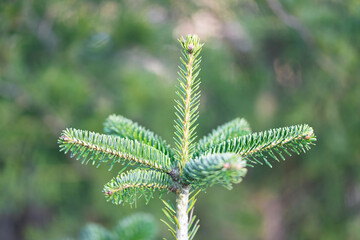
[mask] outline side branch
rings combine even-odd
[[[172,157],[171,147],[158,135],[135,122],[122,116],[118,115],[110,115],[106,120],[104,124],[104,130],[105,134],[110,135],[118,136],[122,138],[127,138],[131,140],[136,140],[143,143],[155,148],[164,153],[170,157]]]
[[[224,153],[222,154],[214,154],[202,156],[198,158],[193,159],[188,162],[184,168],[183,181],[192,185],[192,187],[204,189],[215,184],[223,186],[226,188],[231,189],[233,183],[240,183],[247,172],[246,165],[246,161],[241,158],[238,154],[232,153]]]
[[[126,202],[131,204],[135,203],[138,198],[143,196],[147,202],[152,198],[154,192],[159,190],[161,194],[162,193],[171,191],[174,184],[171,178],[166,174],[156,171],[150,170],[139,169],[135,170],[132,170],[126,173],[120,174],[104,186],[104,192],[108,200],[116,204],[122,204]]]
[[[200,140],[198,144],[198,154],[200,155],[205,152],[210,148],[225,141],[229,139],[233,139],[239,137],[250,134],[251,133],[251,129],[248,123],[245,119],[241,118],[237,118],[222,125],[221,125],[214,130],[209,134],[201,139]]]
[[[283,153],[291,156],[291,152],[298,154],[302,151],[305,152],[310,149],[316,140],[314,133],[312,128],[305,124],[269,130],[264,132],[250,134],[238,138],[230,139],[212,147],[205,152],[208,153],[223,153],[230,152],[238,154],[243,157],[249,162],[262,164],[261,160],[271,167],[272,167],[267,158],[270,157],[278,161],[280,156],[281,160],[285,160]]]
[[[171,170],[171,165],[170,158],[158,150],[150,146],[131,140],[114,136],[110,136],[82,130],[72,129],[65,129],[63,132],[59,140],[61,151],[72,152],[71,157],[77,156],[77,160],[82,159],[82,163],[87,164],[90,160],[94,165],[97,161],[97,167],[102,163],[110,163],[111,167],[116,163],[129,164],[133,164],[137,163],[143,166],[155,169],[169,174]]]

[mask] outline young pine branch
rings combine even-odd
[[[136,123],[122,116],[111,115],[105,122],[104,130],[107,135],[82,130],[70,129],[65,129],[59,139],[60,149],[66,153],[71,151],[71,157],[75,157],[85,163],[90,162],[98,166],[104,163],[110,164],[110,168],[117,163],[125,165],[124,169],[129,165],[134,165],[138,168],[120,174],[104,186],[104,192],[107,199],[116,204],[122,204],[126,202],[133,205],[140,197],[144,197],[147,203],[156,191],[161,193],[170,192],[176,193],[176,207],[164,201],[165,207],[163,211],[169,222],[164,221],[173,235],[178,240],[189,240],[193,239],[199,227],[199,221],[193,213],[197,193],[213,185],[218,185],[231,189],[232,184],[241,182],[247,172],[246,166],[256,163],[262,164],[264,162],[271,167],[269,158],[276,160],[285,159],[284,154],[306,152],[316,140],[313,129],[307,125],[300,125],[274,129],[258,133],[252,133],[249,125],[243,118],[237,118],[220,126],[195,144],[198,111],[200,100],[200,83],[199,76],[201,59],[200,54],[202,46],[198,37],[194,35],[189,35],[179,40],[182,48],[181,64],[178,74],[179,85],[176,92],[177,96],[175,107],[175,146],[172,150],[169,145],[157,135]],[[196,194],[190,195],[193,190],[199,190]]]

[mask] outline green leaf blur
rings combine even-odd
[[[244,184],[237,186],[231,191],[217,187],[209,188],[206,194],[201,195],[195,212],[202,220],[197,239],[285,239],[359,239],[360,171],[360,114],[359,26],[360,4],[356,1],[250,1],[220,1],[216,4],[211,1],[194,1],[186,4],[176,1],[57,1],[53,0],[19,1],[3,0],[0,4],[0,188],[0,228],[3,239],[57,239],[67,236],[75,236],[84,223],[94,221],[110,226],[119,219],[136,210],[106,203],[102,194],[104,179],[111,179],[113,175],[105,164],[97,169],[82,167],[72,159],[64,160],[63,154],[58,152],[57,137],[68,126],[102,132],[101,122],[110,114],[116,112],[142,124],[160,135],[169,143],[172,139],[174,86],[177,78],[178,50],[175,41],[182,34],[197,33],[206,44],[202,52],[202,91],[198,132],[201,137],[218,125],[240,116],[248,120],[254,132],[275,127],[306,122],[316,130],[318,143],[309,155],[294,155],[292,160],[278,163],[277,168],[257,167],[256,171],[249,170]],[[140,201],[137,210],[151,212],[157,220],[162,217],[161,202],[152,200],[147,208]],[[162,225],[161,237],[169,233]]]

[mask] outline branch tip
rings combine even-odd
[[[188,52],[191,53],[192,53],[195,47],[194,44],[190,43],[192,44],[189,44],[188,48]]]
[[[225,163],[223,166],[224,169],[230,169],[230,163]]]
[[[304,137],[306,140],[309,140],[312,136],[313,135],[308,135]]]
[[[64,141],[69,141],[70,139],[66,136],[62,135],[60,138]]]

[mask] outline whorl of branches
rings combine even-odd
[[[200,54],[203,45],[196,35],[189,35],[185,38],[178,39],[182,48],[178,76],[179,87],[177,87],[175,103],[175,134],[174,139],[175,145],[172,149],[162,138],[144,127],[122,116],[110,115],[104,124],[104,130],[107,135],[83,130],[71,129],[65,129],[59,139],[60,149],[66,153],[70,152],[72,157],[82,160],[82,163],[91,163],[98,166],[104,163],[112,167],[118,163],[125,166],[116,177],[104,186],[104,192],[107,199],[116,204],[136,204],[137,199],[144,197],[147,203],[156,191],[161,193],[172,192],[177,193],[177,204],[176,208],[165,202],[164,212],[170,222],[165,222],[173,236],[180,240],[192,240],[199,227],[193,211],[197,193],[215,184],[231,189],[233,184],[241,182],[247,172],[246,166],[265,163],[271,167],[270,159],[277,160],[285,160],[285,155],[297,154],[308,151],[316,140],[313,129],[306,124],[274,129],[257,133],[252,133],[249,125],[243,118],[237,118],[220,126],[204,137],[197,143],[195,142],[198,113],[200,101],[200,80],[199,76],[201,59]],[[133,165],[136,169],[123,172],[129,165]],[[199,190],[189,199],[193,190]],[[92,228],[97,233],[100,228]]]

